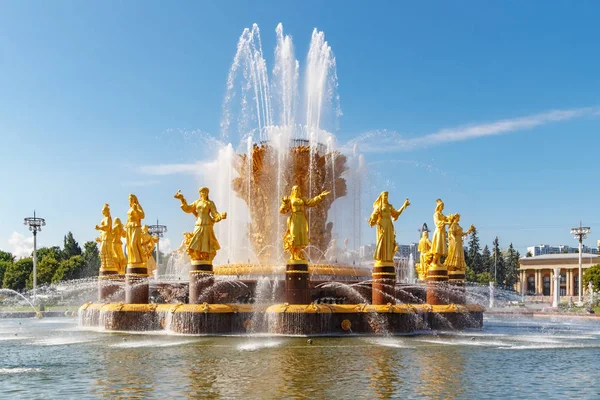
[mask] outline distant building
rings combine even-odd
[[[395,256],[395,258],[398,257],[402,259],[409,259],[411,254],[413,256],[413,260],[418,260],[418,244],[416,243],[411,243],[409,244],[399,244],[398,247],[398,251]]]
[[[553,296],[552,276],[554,268],[560,268],[561,279],[560,286],[560,296],[577,296],[578,292],[579,278],[578,274],[579,258],[579,254],[570,253],[566,254],[548,254],[531,257],[520,258],[520,273],[518,286],[522,294],[531,295]],[[582,253],[582,271],[595,264],[600,263],[600,257],[596,254]],[[584,293],[588,288],[584,287]]]
[[[543,245],[527,247],[527,251],[534,257],[543,255],[571,253],[578,253],[579,251],[578,247],[574,247],[566,245],[560,245],[556,246],[541,244]],[[594,254],[598,254],[598,249],[590,247],[583,245],[583,253]]]
[[[419,259],[418,244],[416,243],[412,243],[408,244],[398,244],[398,251],[395,255],[394,259],[404,259],[409,260],[411,253],[414,261]],[[362,259],[372,259],[374,253],[376,248],[376,244],[369,244],[367,245],[360,246],[359,251],[359,257]]]

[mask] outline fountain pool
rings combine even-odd
[[[462,331],[433,331],[413,336],[386,337],[314,338],[311,346],[305,338],[263,336],[242,336],[214,337],[166,334],[168,332],[114,333],[107,334],[100,330],[79,327],[75,319],[60,318],[36,319],[0,319],[0,398],[113,398],[117,397],[164,398],[222,397],[227,398],[465,398],[540,398],[553,399],[574,398],[591,399],[600,396],[597,380],[600,355],[600,320],[486,317],[483,329]]]

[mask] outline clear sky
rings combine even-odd
[[[297,58],[303,63],[313,27],[323,31],[337,58],[338,91],[343,112],[336,135],[340,143],[347,143],[370,132],[387,132],[360,144],[374,179],[373,200],[379,190],[389,189],[391,202],[399,207],[406,196],[413,202],[397,225],[399,243],[418,241],[418,229],[424,221],[431,224],[435,198],[443,197],[448,212],[461,212],[464,228],[473,223],[479,228],[483,246],[499,236],[502,248],[511,242],[521,251],[534,244],[576,244],[568,231],[582,220],[593,232],[586,244],[594,246],[600,235],[598,168],[596,158],[600,142],[600,55],[598,51],[600,3],[592,1],[415,2],[281,1],[196,1],[171,3],[154,1],[39,2],[3,1],[0,14],[0,249],[22,252],[27,250],[29,233],[21,221],[36,210],[48,223],[39,237],[40,246],[59,245],[69,229],[81,243],[97,236],[93,228],[101,219],[102,204],[110,202],[114,217],[126,215],[128,193],[136,192],[146,211],[147,223],[158,218],[169,227],[168,239],[177,244],[193,222],[178,207],[172,196],[177,189],[193,194],[202,183],[189,174],[155,175],[142,172],[142,165],[193,163],[207,157],[203,140],[190,132],[198,130],[218,137],[228,73],[242,29],[256,23],[261,27],[264,51],[271,63],[277,23],[281,22],[294,40]],[[375,231],[365,229],[363,241],[374,242]]]

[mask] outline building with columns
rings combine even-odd
[[[570,253],[566,254],[550,254],[533,257],[520,258],[519,278],[520,292],[525,295],[548,296],[552,296],[554,291],[554,285],[552,285],[552,279],[555,268],[560,268],[561,273],[560,288],[560,296],[578,296],[578,286],[579,278],[578,274],[579,262],[579,254],[575,253]],[[600,256],[596,254],[584,253],[582,256],[582,269],[583,271],[593,265],[600,263]],[[587,288],[583,288],[584,294]]]

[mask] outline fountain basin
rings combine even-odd
[[[222,335],[260,333],[295,336],[344,336],[354,334],[376,335],[397,334],[404,334],[423,330],[481,328],[483,324],[483,308],[478,305],[434,305],[422,304],[378,305],[356,304],[334,305],[325,304],[291,305],[286,303],[272,305],[246,304],[158,304],[88,303],[79,308],[79,321],[81,326],[98,327],[112,331],[139,331],[168,330],[179,334]]]

